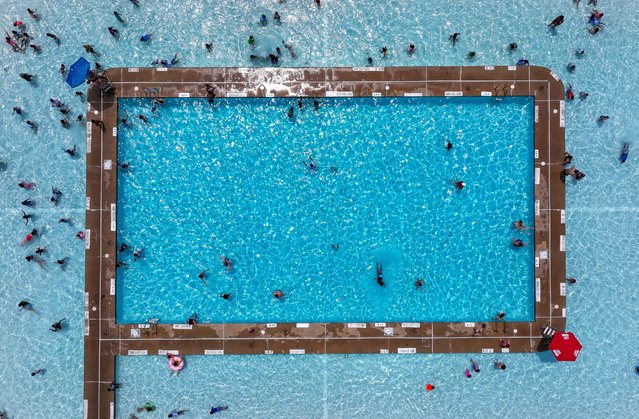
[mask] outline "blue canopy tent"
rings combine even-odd
[[[90,69],[90,64],[84,57],[80,57],[76,62],[72,64],[69,70],[66,78],[66,82],[73,88],[77,87],[85,82]]]

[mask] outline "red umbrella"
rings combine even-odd
[[[575,361],[582,347],[582,346],[572,332],[566,333],[555,333],[549,347],[558,361]]]

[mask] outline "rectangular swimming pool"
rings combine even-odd
[[[193,312],[205,323],[432,321],[487,321],[503,310],[511,321],[534,321],[534,286],[533,235],[515,234],[512,223],[517,220],[533,225],[533,97],[479,98],[413,98],[320,98],[316,110],[312,98],[303,98],[301,109],[295,99],[217,98],[213,109],[202,99],[168,99],[151,114],[151,99],[118,99],[118,113],[137,123],[118,127],[118,160],[131,166],[118,174],[117,224],[118,246],[124,241],[131,248],[118,254],[118,260],[128,263],[117,272],[117,322],[139,324],[156,317],[163,323],[183,323]],[[383,267],[384,287],[376,284],[376,262]],[[511,241],[516,235],[529,245],[513,249]],[[140,260],[134,262],[131,247],[144,249]],[[234,268],[227,272],[220,257],[230,258]],[[274,289],[286,293],[282,302],[272,297]],[[463,181],[466,186],[459,191],[451,181]],[[419,277],[425,282],[419,290],[414,284]],[[148,124],[137,119],[140,114],[148,116]],[[230,300],[221,299],[220,293],[230,293]],[[446,139],[454,145],[448,151],[444,146]],[[204,282],[197,275],[208,269]],[[286,116],[292,106],[294,118]]]

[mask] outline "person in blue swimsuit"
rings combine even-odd
[[[210,412],[211,415],[215,413],[223,411],[228,409],[228,406],[216,406],[218,407],[212,406]]]

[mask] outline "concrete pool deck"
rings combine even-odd
[[[261,354],[426,353],[466,352],[471,353],[534,352],[545,350],[541,332],[546,325],[563,331],[566,323],[565,288],[565,186],[562,177],[565,141],[564,88],[558,77],[547,68],[531,66],[497,67],[431,67],[277,68],[116,68],[106,72],[115,89],[115,96],[107,96],[94,86],[88,90],[88,119],[102,120],[103,128],[87,122],[86,234],[84,382],[85,418],[105,418],[114,416],[114,393],[105,390],[115,378],[115,357],[119,355],[160,355],[176,351],[183,355]],[[534,100],[535,322],[403,323],[338,323],[200,324],[192,326],[184,324],[116,324],[115,268],[117,217],[117,99],[135,97],[206,98],[205,83],[216,86],[216,97],[278,97],[465,96],[533,96]],[[502,339],[510,339],[510,348],[502,349],[499,344]]]

